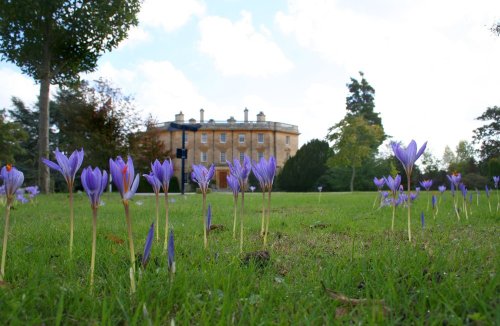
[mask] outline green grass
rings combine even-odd
[[[270,261],[264,267],[254,262],[243,264],[239,252],[239,240],[232,240],[233,199],[230,194],[213,193],[208,195],[208,202],[212,204],[213,224],[224,224],[226,230],[209,234],[209,250],[203,250],[201,195],[171,196],[170,221],[175,233],[177,273],[171,283],[166,268],[166,256],[162,254],[163,241],[154,244],[151,261],[138,282],[137,292],[130,296],[129,257],[123,206],[117,194],[103,196],[105,204],[99,208],[95,284],[93,295],[88,291],[91,244],[91,208],[85,194],[75,195],[75,231],[74,258],[69,258],[69,214],[67,194],[39,196],[36,204],[16,205],[12,211],[6,270],[6,285],[0,287],[0,319],[2,324],[108,324],[144,324],[165,325],[174,320],[177,325],[278,324],[328,324],[348,322],[376,324],[474,324],[483,325],[500,324],[499,243],[499,214],[490,213],[483,193],[479,208],[474,201],[468,222],[463,214],[460,223],[452,210],[450,193],[446,194],[436,220],[426,211],[426,226],[422,233],[419,213],[427,206],[424,192],[413,208],[412,217],[413,242],[407,242],[406,210],[397,209],[395,233],[390,232],[391,208],[372,210],[375,193],[322,193],[320,203],[317,194],[273,193],[269,243]],[[130,208],[137,254],[142,252],[149,226],[155,217],[154,196],[135,196]],[[246,194],[245,236],[244,253],[262,249],[262,240],[259,236],[262,195]],[[321,284],[350,298],[371,300],[361,305],[347,305],[331,298]],[[162,204],[160,216],[160,236],[164,236],[164,209]],[[0,234],[3,234],[4,214],[0,218]],[[387,311],[375,300],[384,300]],[[113,236],[125,240],[120,245]],[[491,206],[496,207],[496,197]]]

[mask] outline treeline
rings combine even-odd
[[[65,153],[70,154],[76,149],[84,148],[85,153],[84,166],[90,165],[108,169],[110,157],[132,155],[136,169],[140,173],[150,172],[150,163],[155,159],[165,159],[172,154],[165,150],[157,130],[151,127],[158,123],[151,117],[145,120],[141,119],[132,98],[123,94],[120,89],[114,87],[107,81],[101,79],[93,82],[83,81],[76,86],[59,88],[50,104],[50,127],[49,140],[51,152],[56,148]],[[0,164],[13,163],[19,169],[25,173],[25,184],[39,184],[38,167],[40,163],[38,159],[39,103],[29,107],[19,99],[14,97],[10,108],[2,110],[0,116]],[[66,187],[63,178],[55,173],[51,173],[51,188],[56,191],[65,191]],[[78,179],[75,187],[80,188]]]
[[[372,178],[400,174],[405,171],[400,162],[394,156],[390,147],[391,137],[385,134],[379,113],[375,112],[375,89],[364,79],[364,74],[360,72],[361,81],[352,77],[347,86],[349,94],[346,98],[346,114],[342,120],[330,128],[324,140],[315,139],[302,146],[295,155],[287,161],[277,178],[277,188],[286,191],[318,191],[319,186],[323,191],[356,191],[376,190]],[[492,184],[492,176],[500,176],[500,107],[494,106],[487,109],[477,120],[484,121],[484,125],[474,130],[474,136],[471,141],[461,140],[454,150],[447,146],[441,160],[426,151],[420,160],[412,175],[412,184],[417,185],[424,179],[432,179],[434,188],[449,183],[446,176],[452,173],[461,173],[463,183],[470,189],[484,189],[486,184]],[[386,155],[378,153],[384,141],[387,146]]]

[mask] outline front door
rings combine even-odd
[[[218,188],[221,189],[225,189],[228,187],[227,183],[227,179],[228,171],[223,170],[218,172]]]

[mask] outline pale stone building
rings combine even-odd
[[[276,159],[278,169],[282,168],[286,160],[295,154],[298,149],[298,139],[299,135],[298,126],[279,122],[267,121],[263,111],[256,115],[256,121],[250,121],[248,117],[248,109],[244,108],[244,120],[238,122],[233,116],[223,122],[211,120],[206,121],[204,117],[204,109],[200,110],[199,122],[192,118],[186,121],[182,112],[175,115],[175,121],[166,122],[158,125],[159,130],[163,130],[160,137],[168,150],[175,154],[178,149],[182,148],[182,131],[176,128],[184,126],[198,131],[185,131],[185,147],[187,151],[187,156],[185,162],[185,168],[186,180],[188,180],[192,164],[204,164],[208,167],[212,163],[217,167],[214,179],[216,188],[223,189],[227,188],[226,176],[230,173],[226,160],[232,161],[236,159],[243,160],[244,155],[248,155],[253,161],[258,161],[262,157],[268,159],[272,154]],[[181,159],[174,159],[174,174],[181,183]]]

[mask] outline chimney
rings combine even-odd
[[[245,108],[244,113],[244,122],[247,123],[248,123],[248,110],[249,109]]]
[[[261,111],[257,116],[257,122],[264,122],[266,121],[266,117],[264,113]]]
[[[200,123],[204,123],[204,110],[202,107],[200,110]]]
[[[184,115],[181,110],[180,113],[175,115],[175,122],[178,123],[184,123]]]
[[[196,122],[197,121],[193,118],[189,119],[189,121],[190,124],[195,124]]]
[[[231,124],[235,123],[236,121],[232,115],[228,120],[227,118],[227,122]]]

